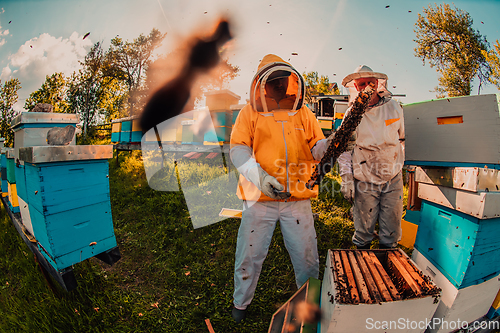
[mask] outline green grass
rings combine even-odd
[[[0,332],[208,332],[204,319],[209,318],[216,332],[267,332],[272,314],[296,291],[293,269],[278,226],[262,271],[255,297],[248,311],[248,320],[237,326],[229,316],[232,303],[234,258],[239,221],[231,218],[200,229],[193,229],[182,192],[161,192],[152,190],[147,184],[140,152],[120,153],[120,166],[110,159],[110,180],[112,212],[115,232],[122,259],[111,267],[95,259],[87,260],[74,266],[78,287],[69,293],[58,288],[52,292],[35,262],[32,254],[15,230],[3,208],[0,213]],[[323,274],[326,254],[328,248],[350,248],[353,226],[348,217],[349,205],[338,193],[339,177],[329,177],[324,180],[322,193],[313,203],[313,211],[318,212],[316,227],[320,257],[320,280]],[[201,180],[211,171],[193,163],[192,173],[198,172]]]

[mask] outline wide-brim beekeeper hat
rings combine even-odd
[[[387,75],[383,73],[375,72],[369,67],[365,65],[359,65],[354,71],[354,72],[348,75],[343,79],[342,84],[345,88],[346,86],[349,90],[349,102],[353,101],[356,96],[358,95],[358,91],[354,85],[355,79],[366,78],[374,78],[378,79],[378,86],[376,90],[379,95],[390,95],[391,93],[386,88],[388,77]]]
[[[378,79],[387,80],[388,79],[387,75],[383,73],[375,72],[369,67],[365,65],[359,65],[354,71],[354,72],[348,75],[343,79],[342,84],[343,86],[348,87],[348,84],[349,85],[353,84],[355,79],[366,78],[374,78]]]

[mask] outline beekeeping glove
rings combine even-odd
[[[262,169],[253,156],[251,147],[241,145],[236,145],[231,147],[230,154],[231,160],[238,170],[246,179],[254,184],[262,193],[271,198],[277,200],[287,199],[292,195],[288,192],[280,192],[284,190],[284,186],[280,184],[276,178],[271,176],[265,171]]]
[[[341,192],[346,200],[347,200],[352,203],[354,198],[355,189],[354,184],[354,179],[352,173],[348,173],[341,176],[342,180],[341,188]]]
[[[260,188],[258,184],[257,186],[262,193],[271,198],[276,200],[280,200],[289,198],[292,195],[288,192],[280,192],[284,190],[284,186],[280,184],[276,178],[270,175],[259,166],[258,169]]]

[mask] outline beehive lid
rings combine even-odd
[[[139,115],[134,115],[136,116],[133,116],[117,119],[112,120],[111,123],[120,123],[125,121],[136,120],[134,119],[139,119]]]
[[[11,125],[12,129],[23,124],[34,123],[59,123],[76,124],[79,122],[79,118],[77,114],[59,113],[54,113],[32,112],[22,112],[12,120]]]
[[[46,146],[24,147],[19,149],[19,160],[30,163],[41,163],[65,161],[92,160],[99,159],[109,159],[113,157],[113,145],[71,145],[69,146]]]

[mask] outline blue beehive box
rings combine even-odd
[[[447,207],[423,200],[418,232],[415,242],[415,248],[442,272],[456,288],[460,289],[483,282],[500,273],[500,263],[498,259],[500,252],[500,240],[498,236],[500,229],[500,218],[480,219]]]
[[[132,120],[123,120],[122,122],[120,134],[120,142],[123,143],[130,143],[131,141],[132,124]],[[129,118],[125,118],[123,119],[127,119]]]
[[[229,142],[232,127],[221,126],[219,127],[215,127],[204,134],[204,141],[208,143],[225,142]]]
[[[1,175],[1,185],[2,197],[7,197],[8,193],[7,172],[7,166],[6,149],[8,148],[2,148],[1,151],[0,161]]]
[[[105,146],[60,146],[20,148],[19,155],[20,163],[24,169],[26,201],[29,208],[29,214],[34,236],[41,252],[56,270],[60,270],[116,247],[116,241],[113,228],[110,200],[108,170],[108,159],[112,157],[112,145]]]

